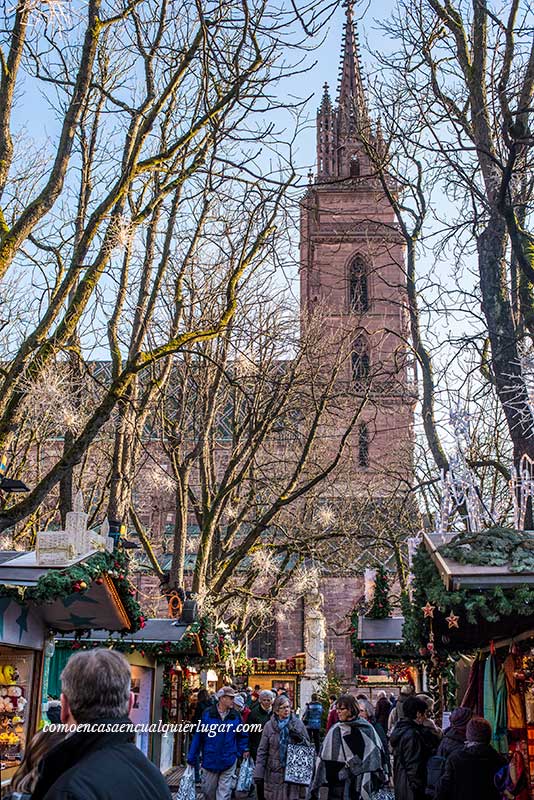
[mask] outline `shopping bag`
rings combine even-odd
[[[394,800],[394,790],[388,787],[384,787],[377,790],[371,794],[371,800]]]
[[[238,792],[248,793],[252,787],[253,783],[254,764],[253,759],[247,758],[242,761],[239,771],[236,790]]]
[[[178,791],[176,794],[176,800],[195,800],[196,796],[195,785],[195,778],[194,767],[188,764],[180,780]]]
[[[314,747],[302,744],[297,744],[289,743],[287,749],[287,756],[284,779],[286,782],[304,785],[310,785],[313,777],[316,752]]]

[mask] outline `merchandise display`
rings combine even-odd
[[[33,662],[33,653],[26,651],[18,651],[14,648],[6,647],[0,647],[0,767],[2,773],[18,766],[23,754],[26,739],[27,721],[27,708],[32,678]]]

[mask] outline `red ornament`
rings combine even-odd
[[[369,645],[369,647],[373,648],[374,646],[375,648],[375,644],[374,642],[370,642]]]
[[[121,572],[118,576],[119,581],[120,580],[124,580],[124,576]]]
[[[95,582],[97,585],[101,585],[105,582],[104,581],[102,577],[98,577],[95,581]]]
[[[426,647],[422,646],[421,646],[418,651],[421,656],[423,656],[427,655],[428,652]]]
[[[453,611],[451,609],[449,616],[445,618],[448,624],[449,629],[455,628],[459,628],[459,616],[455,615]]]
[[[72,645],[72,649],[79,649],[81,648],[81,644],[77,641],[74,641]]]
[[[80,581],[78,581],[74,583],[72,588],[74,592],[80,592],[81,590],[81,588]]]
[[[434,614],[435,606],[431,605],[428,601],[425,606],[421,607],[425,618],[433,618]]]
[[[427,646],[427,649],[431,654],[434,650],[434,646],[433,642],[428,642],[426,648]]]
[[[136,590],[135,589],[131,589],[129,592],[131,596],[135,596],[136,592]]]

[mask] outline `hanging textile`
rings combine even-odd
[[[484,656],[479,652],[475,657],[469,675],[468,684],[461,706],[467,707],[471,709],[475,715],[483,716],[483,706]]]
[[[503,754],[508,754],[507,719],[507,691],[505,671],[501,668],[498,674],[496,686],[496,694],[495,723],[492,743],[496,750]]]
[[[48,680],[48,695],[56,699],[59,699],[61,692],[61,682],[60,677],[63,670],[74,651],[56,648],[54,653],[50,661],[50,668]]]
[[[495,730],[496,708],[497,674],[497,666],[494,652],[491,652],[484,665],[484,694],[483,715],[490,723],[494,732]]]
[[[508,729],[521,729],[526,727],[526,722],[522,694],[518,686],[518,683],[514,675],[516,668],[515,658],[513,653],[509,653],[503,665],[506,679],[507,697]]]

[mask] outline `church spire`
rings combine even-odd
[[[344,137],[353,136],[362,130],[369,131],[369,118],[360,64],[358,34],[354,21],[353,0],[345,0],[346,16],[344,28],[343,45],[339,81],[338,108],[340,128],[340,132]]]
[[[353,0],[346,0],[346,17],[344,26],[337,105],[333,107],[326,83],[317,115],[317,170],[319,179],[328,180],[360,177],[363,138],[371,137],[371,128],[364,87],[361,75],[357,34],[353,12]]]

